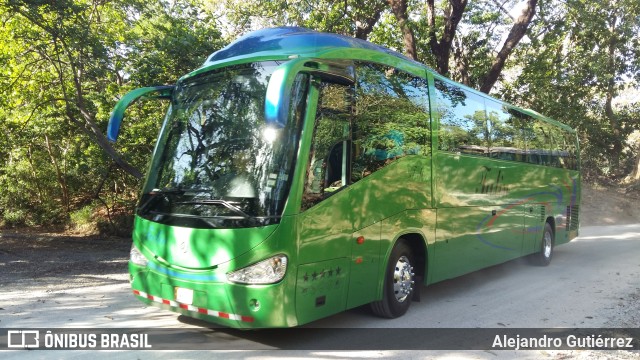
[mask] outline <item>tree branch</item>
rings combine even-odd
[[[537,0],[527,0],[527,4],[521,15],[517,19],[508,35],[506,40],[493,63],[491,68],[485,77],[480,88],[480,92],[489,93],[503,69],[507,59],[517,45],[525,34],[536,12]]]

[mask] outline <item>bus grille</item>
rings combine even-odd
[[[545,207],[546,206],[542,205],[540,207],[540,222],[544,222],[546,218],[546,212]]]
[[[578,229],[579,219],[579,205],[575,205],[571,207],[570,226],[570,230],[576,230]]]
[[[566,216],[565,229],[568,231],[572,230],[576,230],[578,229],[579,217],[579,206],[577,205],[572,206],[567,206],[566,211]]]

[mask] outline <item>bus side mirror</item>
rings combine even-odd
[[[352,62],[348,61],[339,62],[309,59],[296,59],[280,65],[273,73],[269,81],[266,92],[265,105],[265,116],[266,122],[280,128],[285,126],[289,114],[290,98],[291,89],[296,75],[300,72],[307,73],[319,78],[328,82],[346,85],[352,85],[355,81],[355,70]]]
[[[124,117],[125,110],[132,104],[139,99],[170,99],[173,92],[174,86],[158,86],[154,87],[146,87],[133,90],[129,92],[120,99],[114,108],[109,120],[107,131],[107,137],[110,142],[115,142],[119,133],[122,120]]]

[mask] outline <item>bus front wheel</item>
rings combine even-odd
[[[553,253],[554,241],[554,234],[551,225],[547,222],[545,225],[541,243],[541,247],[539,252],[530,255],[530,261],[535,265],[542,266],[546,266],[550,264],[552,257]]]
[[[415,279],[414,267],[416,263],[415,258],[410,247],[406,244],[404,240],[400,238],[392,250],[385,275],[382,300],[371,303],[371,307],[374,314],[381,317],[388,318],[396,318],[406,313],[411,303],[415,289],[414,279]]]

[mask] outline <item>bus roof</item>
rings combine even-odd
[[[416,64],[419,63],[397,52],[364,40],[337,34],[318,32],[304,27],[279,27],[254,31],[244,35],[225,47],[211,54],[202,66],[206,67],[220,61],[247,56],[251,57],[271,54],[278,55],[291,55],[314,54],[322,52],[326,50],[338,48],[365,49],[385,53]]]

